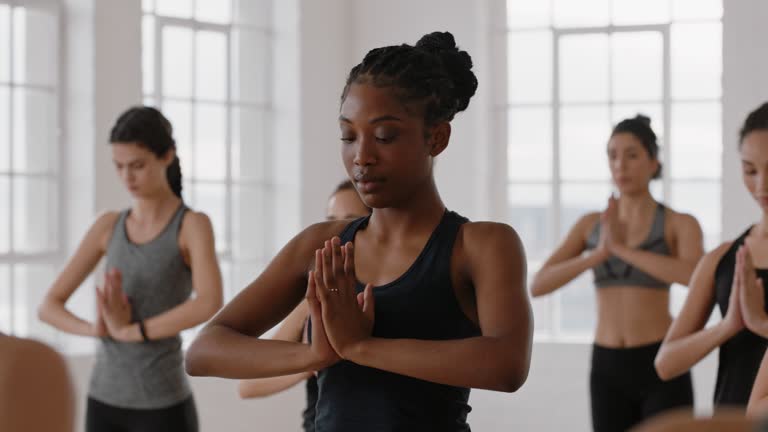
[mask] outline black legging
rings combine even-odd
[[[667,382],[662,381],[655,372],[654,359],[661,343],[654,344],[631,348],[615,349],[593,345],[592,368],[590,380],[593,428],[595,432],[623,432],[644,420],[668,409],[686,407],[693,408],[693,391],[689,372]]]
[[[88,397],[85,432],[198,432],[197,414],[193,396],[186,400],[170,407],[158,409],[132,409],[115,407],[98,401]]]

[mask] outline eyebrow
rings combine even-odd
[[[368,123],[372,124],[385,121],[402,121],[402,119],[398,117],[391,115],[385,115],[383,116],[377,117],[368,121],[370,122]],[[352,123],[352,121],[342,115],[339,116],[339,121],[342,121],[348,123]]]

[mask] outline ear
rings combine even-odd
[[[176,149],[172,148],[165,153],[165,154],[162,158],[164,163],[167,167],[171,165],[173,161],[176,156]]]
[[[441,122],[431,128],[428,141],[429,151],[430,156],[435,157],[442,153],[447,147],[450,139],[451,131],[451,126],[449,122]]]

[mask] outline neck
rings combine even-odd
[[[167,193],[161,193],[156,196],[137,198],[134,202],[131,211],[131,215],[138,220],[147,221],[155,221],[167,218],[168,213],[177,209],[181,202],[181,199],[168,190]]]
[[[768,213],[764,212],[760,221],[756,225],[751,234],[755,235],[759,237],[768,237]]]
[[[411,196],[409,200],[396,207],[374,209],[370,219],[369,228],[374,236],[380,240],[395,237],[403,237],[422,232],[431,232],[438,224],[442,218],[446,208],[439,195],[433,177],[428,182]]]
[[[650,208],[655,208],[656,204],[655,200],[647,188],[642,191],[632,194],[622,194],[619,198],[619,215],[622,217],[627,217],[632,218],[646,211]]]

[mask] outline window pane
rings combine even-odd
[[[26,29],[26,9],[22,7],[16,7],[12,9],[13,30],[12,39],[12,65],[13,69],[12,73],[14,82],[26,82],[27,78],[26,49],[27,30]]]
[[[182,170],[182,175],[188,178],[195,176],[192,149],[192,143],[191,139],[192,135],[191,104],[184,102],[179,102],[165,101],[163,108],[163,113],[172,125],[173,133]]]
[[[671,206],[676,211],[689,213],[696,217],[705,235],[705,250],[710,250],[717,246],[719,241],[721,221],[721,191],[719,181],[686,182],[682,181],[674,181],[671,187],[672,202]]]
[[[142,11],[146,13],[153,13],[155,8],[155,1],[153,0],[142,0]]]
[[[231,1],[227,0],[195,0],[195,16],[197,20],[201,21],[219,23],[225,24],[231,22]]]
[[[58,143],[57,134],[56,107],[56,97],[46,92],[16,88],[13,93],[14,97],[13,104],[14,135],[13,142],[13,168],[14,172],[31,173],[56,172]]]
[[[10,78],[10,67],[11,63],[10,48],[10,9],[8,5],[0,4],[0,83],[8,82]]]
[[[677,20],[696,19],[720,19],[723,13],[722,0],[672,0],[672,7],[673,19]]]
[[[10,131],[10,112],[9,108],[10,104],[10,91],[8,87],[0,85],[0,172],[6,172],[10,170]]]
[[[227,126],[226,109],[224,105],[204,104],[197,104],[195,108],[195,139],[194,152],[195,174],[196,178],[214,180],[224,180],[226,176],[226,165],[227,149],[226,142]]]
[[[254,103],[265,103],[269,98],[266,72],[268,68],[264,66],[270,64],[269,47],[266,35],[263,31],[244,29],[237,29],[232,32],[233,43],[232,48],[232,96],[233,100]]]
[[[669,21],[669,0],[647,0],[640,2],[633,0],[613,0],[612,8],[613,18],[613,23],[618,25],[649,24],[664,23]]]
[[[242,107],[232,109],[233,118],[232,137],[233,146],[232,151],[232,170],[233,178],[240,180],[257,181],[266,181],[266,168],[270,163],[266,147],[268,132],[266,128],[265,113],[261,110]]]
[[[10,222],[11,203],[10,202],[10,180],[8,176],[0,175],[0,253],[8,253],[10,250],[11,227]]]
[[[608,36],[604,34],[589,34],[587,35],[573,35],[563,36],[560,40],[560,51],[559,55],[560,67],[560,97],[563,102],[580,102],[607,101],[609,97],[609,66],[608,55],[609,51]]]
[[[612,36],[612,98],[617,101],[643,101],[647,100],[658,101],[662,100],[663,82],[663,42],[662,35],[657,32],[637,32],[635,33],[617,33]]]
[[[4,264],[0,264],[0,332],[7,334],[11,334],[11,319],[12,315],[11,306],[11,293],[10,291],[13,284],[10,278],[10,269],[8,265]],[[2,242],[1,237],[0,242]]]
[[[573,183],[561,185],[560,235],[558,241],[565,238],[577,221],[583,216],[592,212],[601,212],[605,210],[607,206],[607,202],[613,190],[612,185],[606,182],[602,184],[585,184]]]
[[[560,154],[561,174],[564,179],[582,179],[605,180],[610,179],[610,173],[607,161],[606,148],[611,129],[609,108],[605,107],[577,107],[561,109],[560,126]]]
[[[508,131],[509,142],[508,147],[508,173],[510,181],[517,180],[550,180],[552,176],[552,119],[551,108],[514,108],[509,110]]]
[[[233,0],[233,6],[234,10],[233,19],[237,23],[265,28],[269,26],[272,20],[272,0]]]
[[[513,103],[530,102],[550,102],[552,97],[552,36],[550,31],[538,31],[534,32],[527,32],[511,33],[508,38],[508,100]]]
[[[14,335],[25,337],[33,337],[45,340],[52,340],[55,333],[53,328],[37,319],[36,310],[55,277],[53,266],[49,264],[17,264],[13,267],[14,311]]]
[[[192,186],[194,199],[193,208],[198,211],[204,212],[211,219],[214,231],[217,252],[221,253],[227,251],[229,247],[226,231],[227,226],[226,215],[226,188],[224,185],[212,184],[196,184]]]
[[[192,47],[193,43],[192,38],[193,34],[192,30],[179,27],[167,26],[162,28],[162,83],[163,94],[167,96],[187,97],[191,96]]]
[[[507,23],[510,28],[520,28],[545,27],[550,25],[550,18],[551,14],[549,1],[512,0],[507,0],[506,4],[507,10]]]
[[[550,237],[551,227],[551,185],[526,185],[510,184],[508,187],[509,223],[517,231],[525,247],[526,255],[529,260],[545,258],[551,251],[551,241]]]
[[[300,190],[298,186],[292,185],[288,186],[276,186],[269,202],[266,202],[262,205],[271,206],[271,225],[274,229],[268,233],[269,237],[266,252],[268,258],[275,255],[284,245],[294,237],[297,230],[301,225],[300,217],[301,209]]]
[[[671,88],[673,98],[702,99],[720,97],[722,92],[721,86],[722,64],[722,40],[721,23],[704,23],[676,24],[672,26],[671,35]]]
[[[154,83],[155,73],[154,69],[155,63],[155,20],[153,16],[144,16],[142,20],[142,76],[143,90],[144,94],[152,94],[155,90],[155,81]]]
[[[569,283],[565,288],[560,291],[560,329],[563,334],[570,335],[592,335],[596,324],[596,298],[592,272],[588,270]]]
[[[722,169],[722,124],[721,107],[719,103],[701,103],[685,104],[673,104],[671,122],[671,174],[673,178],[720,178]]]
[[[568,0],[552,0],[553,4],[554,20],[555,26],[560,27],[602,26],[609,24],[610,18],[610,4],[609,0],[582,0],[578,1]]]
[[[14,248],[16,252],[27,253],[35,253],[46,252],[55,250],[58,240],[58,187],[55,181],[44,178],[36,178],[14,177],[13,182],[13,230]]]
[[[253,260],[264,259],[265,240],[264,236],[266,224],[264,212],[269,208],[265,205],[263,188],[258,186],[239,185],[233,188],[233,219],[232,223],[233,231],[233,257],[238,260],[248,259]]]
[[[156,0],[156,13],[159,15],[184,18],[192,18],[192,0]]]
[[[56,83],[58,60],[57,56],[58,32],[58,17],[46,9],[27,7],[17,7],[13,9],[14,29],[14,81],[18,82],[50,86]]]
[[[196,76],[195,97],[200,99],[222,101],[226,100],[227,72],[227,51],[226,34],[217,32],[199,31],[196,35],[197,50],[196,55]]]

